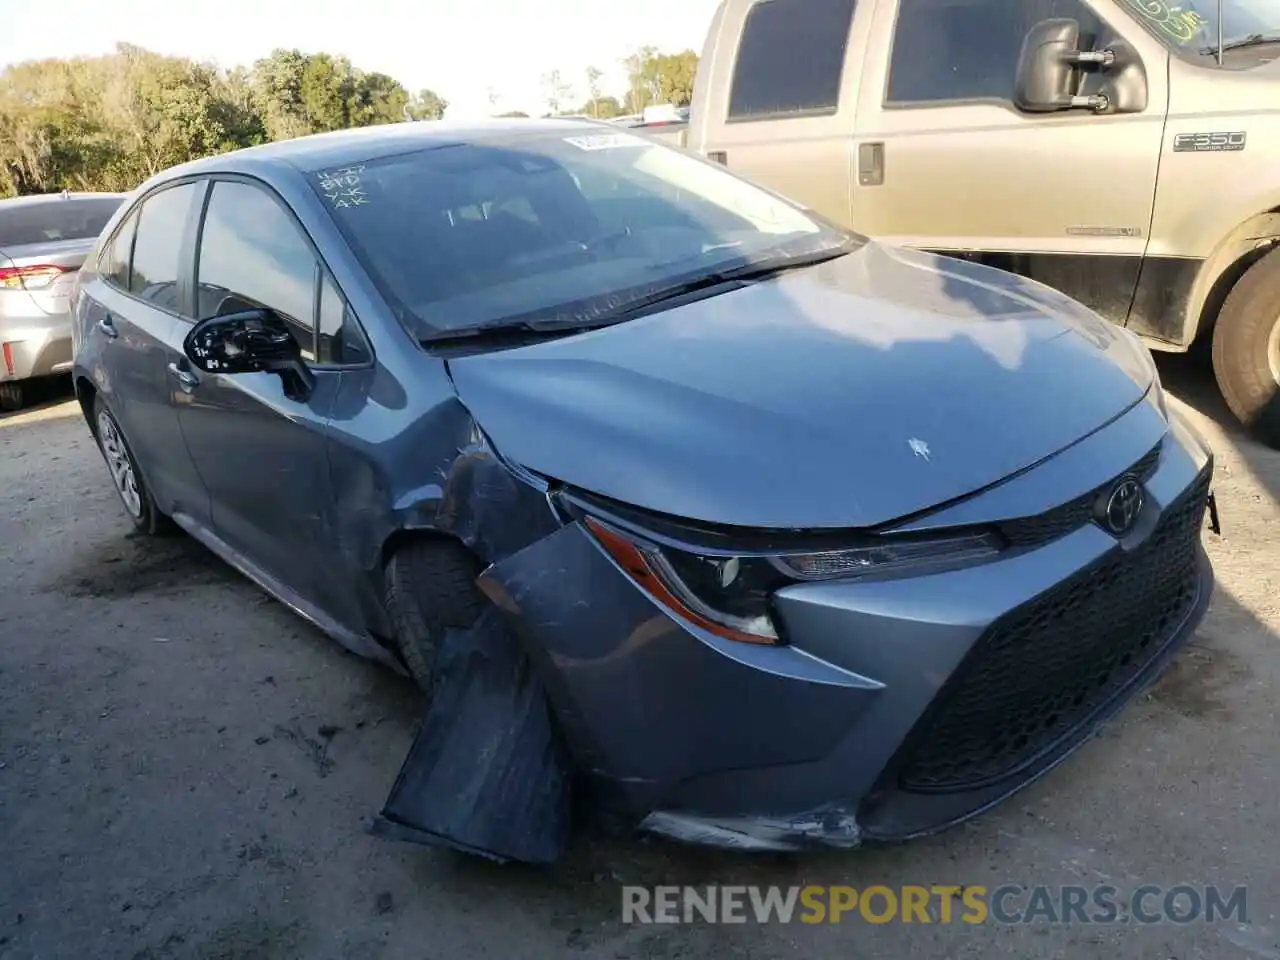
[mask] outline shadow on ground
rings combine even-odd
[[[71,377],[68,375],[31,380],[25,388],[26,400],[22,409],[16,411],[0,412],[0,423],[20,417],[26,417],[60,405],[75,397]]]

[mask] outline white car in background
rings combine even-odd
[[[0,200],[0,410],[19,409],[28,397],[30,383],[37,378],[70,371],[72,354],[69,296],[78,272],[100,233],[125,197],[123,193],[65,193]]]

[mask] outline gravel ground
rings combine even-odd
[[[364,826],[385,797],[414,733],[418,704],[406,681],[348,655],[187,539],[158,543],[133,539],[75,403],[64,400],[0,420],[0,910],[0,958],[585,958],[1070,957],[1280,960],[1280,807],[1275,688],[1280,665],[1280,456],[1242,438],[1230,423],[1199,359],[1171,358],[1162,364],[1171,390],[1209,437],[1219,455],[1216,483],[1226,536],[1209,540],[1220,589],[1200,634],[1156,687],[1048,779],[970,825],[906,847],[804,857],[745,859],[651,842],[582,838],[554,873],[499,867],[369,837]],[[1179,925],[871,925],[855,918],[838,925],[625,925],[621,918],[621,884],[1082,884],[1111,883],[1123,889],[1185,882],[1248,887],[1248,922]]]

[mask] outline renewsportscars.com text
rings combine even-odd
[[[1130,891],[1107,885],[1090,887],[1005,884],[997,887],[947,885],[869,886],[861,889],[850,886],[744,886],[660,887],[626,886],[622,887],[622,918],[624,923],[781,923],[832,924],[840,922],[930,924],[1127,924],[1247,922],[1247,889],[1184,884],[1170,886],[1144,885]]]

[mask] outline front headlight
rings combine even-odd
[[[999,553],[1003,542],[993,532],[977,531],[940,536],[866,537],[859,546],[815,552],[790,551],[755,553],[680,548],[639,534],[594,516],[584,515],[583,523],[602,547],[647,594],[675,616],[728,640],[776,645],[781,642],[772,610],[772,595],[781,588],[800,582],[844,580],[862,577],[918,575],[985,560]]]

